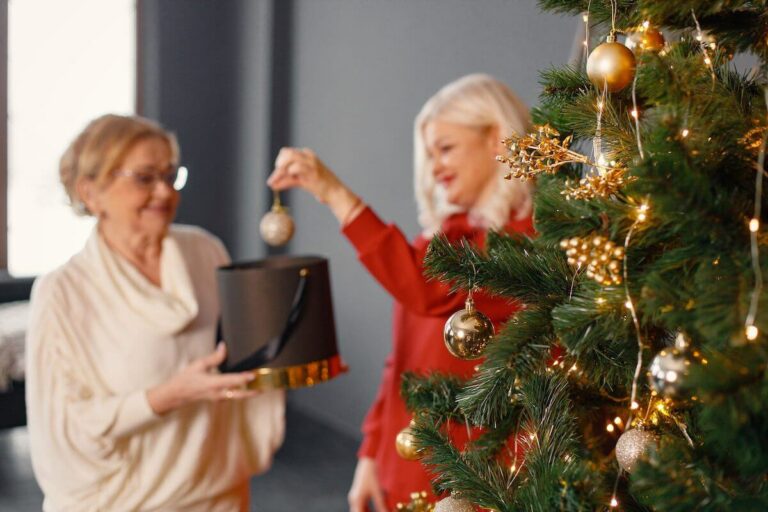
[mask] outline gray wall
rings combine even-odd
[[[386,220],[396,223],[410,238],[418,233],[412,187],[412,121],[425,100],[444,84],[464,74],[481,71],[491,73],[508,83],[530,106],[535,104],[539,91],[538,70],[567,62],[578,23],[574,19],[542,14],[533,1],[487,0],[296,0],[294,6],[292,102],[290,144],[310,147]],[[351,368],[349,375],[313,389],[295,392],[294,402],[346,430],[357,433],[361,419],[375,394],[383,363],[391,343],[391,299],[363,269],[350,246],[342,236],[332,215],[305,193],[297,192],[290,198],[298,230],[290,251],[298,253],[318,253],[330,257],[341,351]]]
[[[260,257],[269,251],[258,238],[258,220],[269,205],[268,193],[263,184],[278,147],[285,144],[310,147],[385,219],[397,223],[410,238],[418,232],[412,188],[412,120],[424,101],[442,85],[466,73],[483,71],[503,79],[531,106],[538,97],[538,70],[565,63],[570,55],[578,20],[542,14],[532,0],[141,0],[141,50],[144,63],[140,109],[178,132],[184,156],[192,174],[179,214],[179,221],[202,225],[222,237],[236,259]],[[340,346],[351,373],[328,384],[292,393],[291,400],[297,406],[354,435],[378,385],[384,359],[390,348],[391,300],[359,264],[330,213],[302,191],[287,195],[298,230],[289,252],[322,254],[330,259]]]

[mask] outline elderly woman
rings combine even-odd
[[[222,242],[200,228],[172,224],[180,196],[176,187],[179,153],[175,138],[156,124],[143,118],[106,115],[91,122],[75,139],[60,161],[60,178],[76,210],[97,217],[97,224],[84,248],[61,267],[37,280],[32,295],[32,315],[27,341],[27,405],[33,469],[45,496],[43,510],[131,510],[248,511],[250,475],[266,470],[284,435],[284,393],[277,391],[259,393],[247,390],[251,373],[219,374],[216,369],[227,357],[223,343],[214,348],[219,313],[215,269],[230,262]]]
[[[456,359],[447,352],[442,341],[443,325],[451,314],[464,307],[465,294],[451,295],[445,284],[426,280],[422,271],[422,261],[431,237],[440,230],[452,241],[464,239],[483,246],[488,228],[532,235],[532,195],[528,185],[517,180],[505,181],[495,157],[504,150],[500,140],[510,133],[525,133],[529,123],[527,108],[507,86],[487,75],[469,75],[447,85],[426,102],[415,121],[415,189],[423,233],[411,244],[396,226],[386,224],[328,169],[309,149],[285,148],[279,153],[269,185],[278,190],[294,187],[304,188],[329,207],[340,223],[344,234],[355,248],[362,263],[395,300],[393,315],[393,350],[387,361],[378,395],[363,424],[364,439],[358,453],[359,460],[349,495],[350,510],[362,512],[371,500],[377,512],[394,510],[396,503],[408,501],[410,492],[430,489],[429,473],[417,462],[400,459],[395,450],[395,438],[409,423],[411,416],[399,394],[400,376],[405,371],[438,371],[466,377],[472,374],[476,362]],[[502,299],[480,293],[475,295],[476,306],[496,323],[506,320],[519,307]],[[466,441],[466,429],[462,425],[452,429],[454,442]]]

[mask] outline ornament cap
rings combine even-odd
[[[691,344],[691,340],[687,334],[681,331],[677,333],[675,340],[675,348],[681,350],[685,350],[689,348]]]

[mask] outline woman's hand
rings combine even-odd
[[[203,400],[216,401],[225,399],[230,400],[247,398],[257,395],[260,391],[246,389],[246,385],[255,378],[252,372],[219,374],[214,371],[226,358],[226,347],[222,341],[217,346],[215,351],[208,355],[195,360],[169,380],[147,391],[147,398],[151,407],[155,413],[161,415],[188,404]]]
[[[350,512],[366,512],[369,510],[367,505],[369,501],[373,501],[375,512],[387,512],[385,501],[377,476],[375,462],[372,458],[362,457],[358,461],[350,490],[348,494],[348,503],[350,508]]]
[[[313,195],[318,201],[328,206],[342,225],[351,221],[362,209],[362,201],[329,169],[322,162],[312,150],[285,147],[280,150],[275,162],[275,169],[266,182],[274,190],[278,191],[295,187],[303,188]]]

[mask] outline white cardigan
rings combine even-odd
[[[177,510],[234,511],[247,506],[247,482],[250,476],[267,469],[284,436],[285,393],[273,390],[244,401],[193,404],[159,418],[148,405],[146,390],[168,379],[194,359],[213,352],[219,313],[215,268],[230,261],[222,243],[200,228],[173,225],[163,243],[161,259],[161,289],[151,283],[131,264],[110,249],[95,229],[83,250],[58,269],[36,280],[32,295],[32,309],[27,340],[26,396],[33,468],[45,496],[44,511],[82,511]]]

